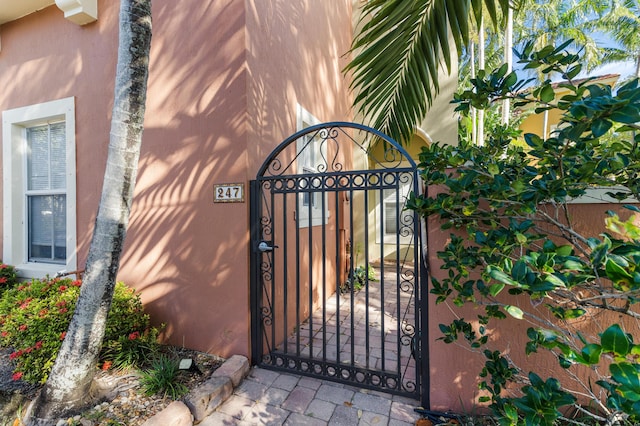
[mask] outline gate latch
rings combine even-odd
[[[271,246],[265,241],[263,241],[258,244],[258,247],[257,247],[260,252],[266,252],[273,251],[274,248],[278,248],[278,246]]]

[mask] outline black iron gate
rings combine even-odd
[[[422,399],[423,406],[428,407],[428,361],[426,353],[426,291],[420,283],[426,271],[422,263],[421,225],[416,214],[404,208],[410,194],[422,190],[415,163],[396,142],[371,128],[352,123],[327,123],[310,127],[289,137],[268,157],[251,185],[252,255],[252,362],[261,366]]]

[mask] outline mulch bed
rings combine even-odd
[[[74,417],[70,424],[80,424],[88,426],[113,426],[117,425],[138,426],[174,401],[162,395],[145,396],[142,391],[139,374],[136,370],[127,371],[109,370],[97,372],[96,377],[101,386],[107,388],[106,397],[101,401],[97,401],[80,414]],[[12,425],[19,412],[23,411],[27,404],[35,395],[40,387],[20,381],[12,380],[12,364],[9,359],[10,349],[0,349],[0,425]],[[163,346],[160,352],[177,359],[190,358],[194,360],[199,371],[181,371],[179,380],[190,390],[205,382],[224,360],[217,356],[201,352],[173,346]]]

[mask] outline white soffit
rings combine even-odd
[[[64,13],[65,18],[79,25],[84,25],[97,20],[98,15],[97,12],[97,0],[55,0],[56,4]]]
[[[58,8],[64,12],[64,17],[79,25],[83,25],[97,20],[97,0],[0,0],[0,25],[20,18],[50,6],[56,4]]]

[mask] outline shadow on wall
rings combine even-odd
[[[321,2],[254,1],[247,10],[247,26],[249,35],[247,41],[247,61],[249,70],[248,109],[248,121],[252,139],[248,145],[249,178],[253,178],[259,167],[275,146],[296,130],[296,102],[322,122],[352,119],[349,83],[341,71],[347,64],[351,38],[351,23],[350,14],[351,6],[348,0],[340,0],[329,5]]]
[[[165,337],[169,342],[224,355],[246,352],[246,341],[238,340],[238,335],[245,332],[248,322],[246,315],[248,298],[246,294],[247,270],[239,260],[247,258],[246,204],[213,205],[213,183],[245,181],[246,147],[246,70],[243,57],[244,31],[241,5],[228,4],[223,6],[205,3],[191,8],[176,8],[167,2],[154,9],[154,31],[163,35],[153,40],[144,138],[134,203],[120,277],[142,292],[143,300],[154,321],[166,324]],[[183,31],[184,27],[199,30]]]
[[[308,30],[314,11],[289,2],[260,2],[245,11],[244,4],[212,2],[177,11],[168,3],[154,9],[154,31],[162,35],[153,41],[145,131],[136,193],[120,278],[140,289],[153,321],[166,323],[165,336],[169,342],[225,356],[235,353],[249,354],[249,217],[248,183],[271,150],[295,129],[295,99],[306,96],[329,119],[344,118],[349,104],[324,95],[343,85],[339,64],[328,59],[317,60],[313,57],[332,54],[336,62],[346,39],[323,44],[316,40],[318,28],[332,34],[331,16],[324,22],[314,21],[315,32]],[[217,183],[245,183],[245,203],[213,204],[213,185]],[[250,16],[259,8],[271,8],[270,14]],[[183,32],[183,28],[210,29],[206,31]],[[300,48],[299,44],[307,45],[307,37],[312,46],[309,50]],[[297,34],[308,31],[302,41]]]
[[[348,85],[340,71],[346,63],[351,33],[350,2],[290,2],[285,0],[237,2],[187,0],[179,6],[167,0],[158,0],[153,3],[153,33],[145,128],[135,197],[119,279],[140,290],[154,321],[167,323],[165,334],[169,342],[225,355],[236,353],[248,354],[249,340],[249,203],[213,204],[213,185],[217,183],[245,183],[245,197],[248,197],[248,181],[254,178],[259,166],[278,143],[296,130],[296,102],[324,121],[350,119]],[[100,195],[108,145],[118,33],[118,3],[100,2],[100,20],[82,28],[65,20],[55,6],[2,26],[2,50],[0,54],[0,104],[4,110],[71,96],[76,97],[77,242],[79,267],[85,263]]]

